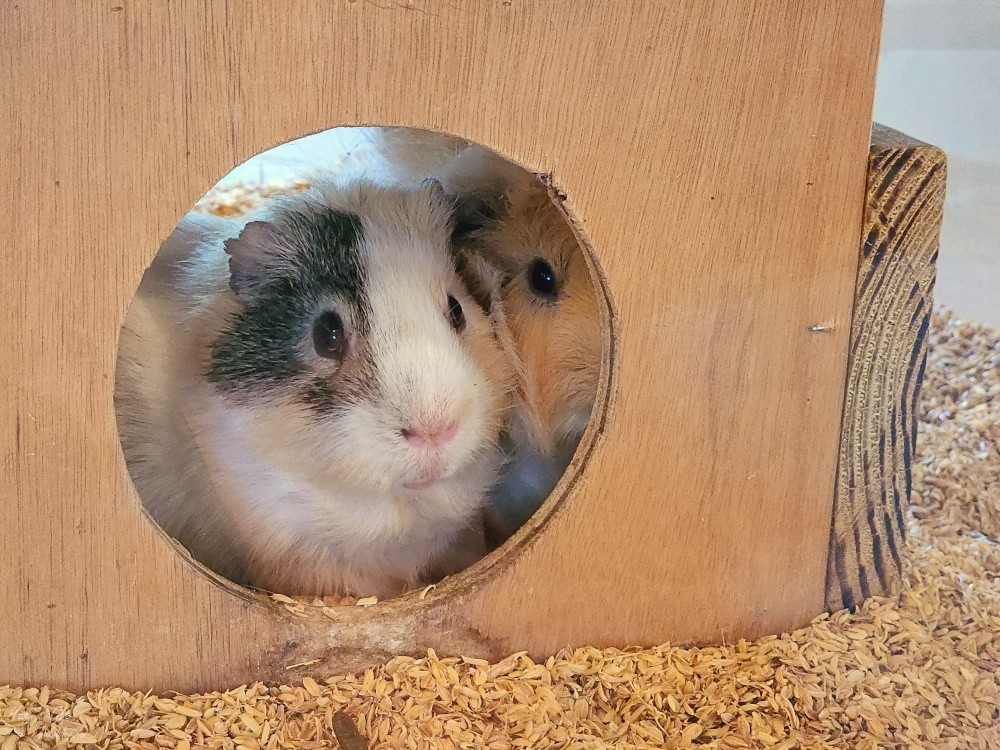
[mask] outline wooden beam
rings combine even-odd
[[[927,351],[926,335],[931,316],[946,180],[946,157],[940,149],[878,124],[874,125],[869,158],[861,252],[852,325],[849,364],[826,587],[827,609],[853,608],[868,596],[894,596],[900,592],[920,393]]]

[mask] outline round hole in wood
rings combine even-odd
[[[377,602],[381,609],[437,599],[472,585],[523,548],[573,489],[601,432],[611,390],[613,346],[611,305],[591,250],[551,176],[529,172],[490,149],[450,135],[408,128],[341,128],[311,135],[266,151],[237,167],[203,196],[164,243],[143,278],[121,330],[115,406],[128,470],[149,517],[199,569],[230,590],[300,611],[319,604],[332,619],[354,618],[336,605]],[[410,329],[431,335],[426,351],[454,357],[424,361],[415,375]],[[465,386],[469,379],[471,405],[447,401]],[[431,294],[440,296],[440,319],[432,307]],[[407,254],[386,260],[408,242]],[[423,502],[411,519],[410,504]]]

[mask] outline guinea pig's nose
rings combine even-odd
[[[441,446],[453,439],[457,433],[460,423],[456,420],[443,426],[437,425],[429,427],[422,425],[413,425],[408,428],[402,428],[401,433],[413,446]]]

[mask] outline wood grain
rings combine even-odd
[[[927,351],[926,335],[931,316],[946,179],[946,160],[943,151],[876,123],[869,155],[863,238],[852,327],[847,385],[827,577],[827,608],[832,610],[852,608],[871,595],[894,596],[900,591],[908,505],[912,481],[911,466],[916,445],[917,411]]]
[[[752,637],[801,625],[822,610],[881,8],[869,0],[685,0],[681,2],[580,0],[415,0],[411,2],[179,0],[171,3],[17,0],[0,4],[0,155],[5,189],[0,195],[4,356],[0,364],[0,427],[6,437],[1,469],[0,681],[82,689],[114,683],[130,688],[191,691],[302,675],[285,665],[321,659],[308,669],[318,676],[425,649],[492,657],[524,648],[538,657],[568,644],[621,645]],[[301,621],[198,570],[144,517],[123,465],[111,403],[115,346],[123,314],[144,268],[182,214],[232,166],[277,143],[336,125],[375,123],[443,129],[485,144],[538,172],[552,173],[601,271],[607,339],[598,412],[573,466],[542,510],[506,547],[428,595]],[[834,327],[827,335],[809,331],[820,322]]]

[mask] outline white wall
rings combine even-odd
[[[370,143],[371,136],[367,128],[335,128],[295,140],[259,154],[233,169],[220,183],[243,182],[251,184],[270,181],[288,181],[308,174],[315,170],[326,170],[343,168],[345,159],[361,151]]]
[[[875,106],[875,120],[945,149],[949,160],[948,185],[936,299],[964,317],[1000,325],[1000,0],[887,0]]]

